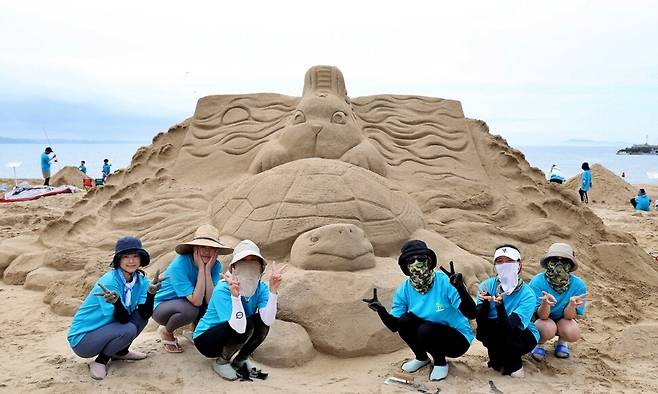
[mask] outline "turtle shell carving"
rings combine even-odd
[[[211,206],[211,214],[216,225],[222,229],[222,235],[242,239],[249,238],[260,244],[268,254],[283,256],[289,253],[292,244],[300,233],[329,224],[340,223],[353,224],[363,229],[377,252],[385,252],[396,248],[417,229],[424,226],[421,210],[408,194],[392,181],[365,169],[342,161],[316,158],[309,158],[287,163],[244,179],[229,187]]]

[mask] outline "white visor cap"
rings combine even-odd
[[[519,251],[515,248],[510,246],[504,246],[495,250],[494,255],[494,262],[498,257],[503,256],[505,256],[515,261],[520,261],[521,259],[521,255]]]

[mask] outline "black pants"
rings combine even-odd
[[[531,331],[526,328],[525,330],[513,329],[511,333],[506,327],[499,323],[497,319],[491,319],[487,318],[477,318],[477,325],[476,338],[487,348],[489,357],[488,366],[501,372],[506,375],[516,371],[522,367],[522,362],[521,357],[529,352],[537,345],[537,341]]]
[[[221,357],[228,361],[235,353],[240,351],[233,362],[246,360],[265,339],[269,331],[269,326],[264,324],[258,313],[247,318],[247,324],[245,333],[241,334],[237,333],[227,322],[220,324],[208,330],[199,336],[194,341],[195,345],[200,353],[209,358],[214,358]]]
[[[581,200],[581,202],[588,203],[588,192],[581,189],[579,189],[579,193]]]
[[[564,180],[558,179],[552,178],[554,179],[550,179],[549,182],[553,183],[562,184]]]
[[[631,205],[632,203],[633,208],[635,208],[637,204],[636,200],[637,199],[633,198],[631,199],[630,200]]]
[[[431,355],[435,366],[443,366],[447,364],[446,357],[456,358],[464,354],[468,349],[470,345],[469,341],[458,330],[443,324],[431,322],[422,319],[411,313],[407,313],[400,316],[398,324],[398,332],[400,336],[407,344],[415,354],[416,359],[421,360],[427,360],[427,352]]]

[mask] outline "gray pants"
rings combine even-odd
[[[116,353],[128,348],[133,341],[145,327],[147,323],[139,314],[136,309],[130,316],[130,321],[124,324],[117,322],[110,323],[93,331],[86,333],[83,339],[72,349],[77,356],[84,358],[89,358],[104,354],[107,356],[114,356]]]
[[[168,332],[172,333],[177,329],[191,323],[197,323],[202,316],[202,312],[205,312],[205,308],[200,307],[196,307],[185,298],[178,298],[160,303],[154,311],[152,316],[155,321],[161,325],[165,326]]]

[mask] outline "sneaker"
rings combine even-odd
[[[422,361],[415,359],[410,360],[406,362],[401,366],[402,370],[408,373],[413,373],[417,371],[421,368],[430,363],[429,357],[428,359]]]
[[[104,364],[99,363],[94,361],[93,361],[89,363],[89,367],[90,375],[93,379],[97,380],[101,380],[105,378],[107,375],[107,366]]]
[[[252,360],[248,358],[244,360],[238,360],[237,358],[233,360],[232,365],[236,370],[245,365],[248,371],[258,370],[257,366]]]
[[[448,372],[449,368],[447,363],[445,366],[434,366],[430,375],[430,381],[439,381],[444,379],[448,376]]]
[[[543,361],[545,358],[545,350],[543,346],[538,345],[532,350],[531,354],[532,358],[536,360],[537,361]]]
[[[569,358],[570,355],[567,343],[562,343],[558,342],[555,347],[555,356],[559,358],[564,359]]]
[[[521,367],[521,368],[511,373],[510,376],[513,378],[523,378],[525,377],[525,373],[523,367]]]
[[[148,357],[145,353],[144,353],[136,351],[129,351],[129,352],[123,355],[116,355],[112,356],[112,359],[117,360],[127,360],[131,361],[142,360]]]
[[[236,371],[231,365],[229,361],[219,357],[213,364],[213,370],[221,377],[226,380],[233,381],[238,378]]]

